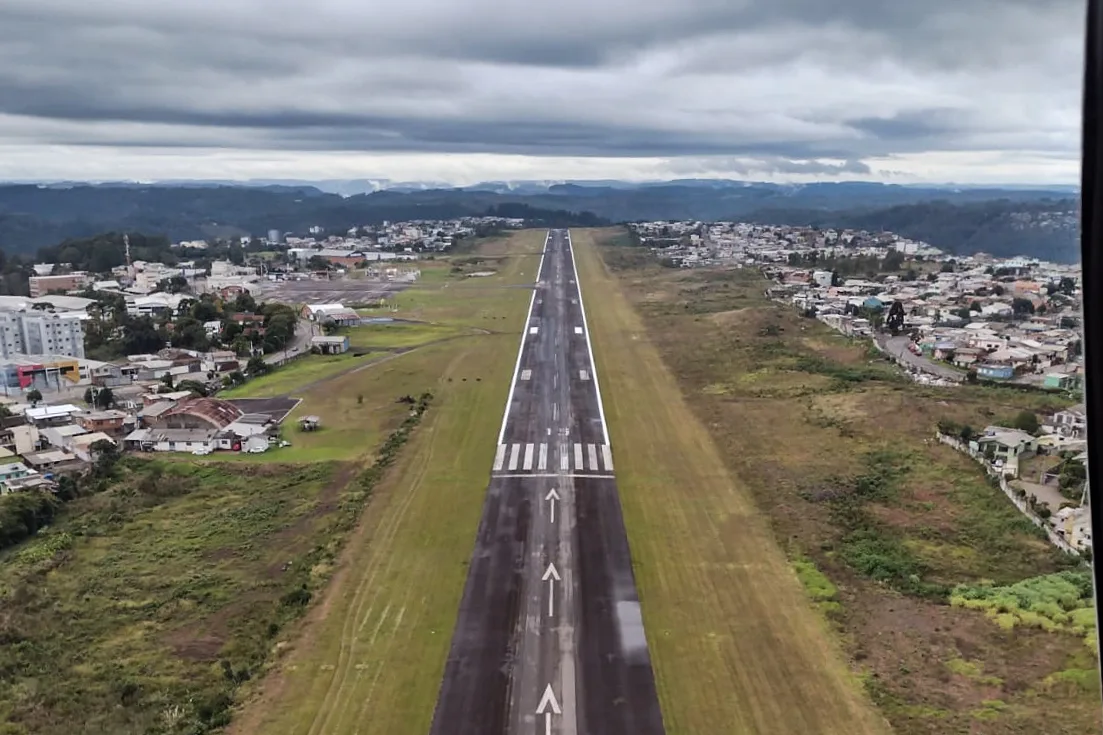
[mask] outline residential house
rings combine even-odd
[[[5,494],[11,491],[10,486],[14,480],[21,479],[37,473],[33,470],[21,462],[11,462],[9,463],[0,464],[0,494]]]
[[[61,405],[46,405],[29,408],[25,410],[24,414],[28,422],[38,427],[59,426],[71,423],[73,416],[83,412],[81,408],[71,404],[63,404]]]
[[[73,438],[82,434],[86,434],[89,432],[82,427],[75,424],[65,424],[67,425],[45,427],[40,430],[41,435],[48,445],[54,447],[61,449],[68,449],[71,445]]]
[[[265,334],[265,319],[264,315],[242,312],[232,314],[231,321],[241,326],[243,335],[247,337],[251,337],[255,335],[262,336]]]
[[[992,457],[992,461],[1002,461],[1006,467],[1017,473],[1017,462],[1020,457],[1029,456],[1035,453],[1037,449],[1037,441],[1031,434],[1011,428],[995,426],[989,426],[985,430],[983,435],[977,438],[976,443],[979,451]]]
[[[1085,404],[1081,403],[1057,412],[1052,416],[1047,425],[1051,427],[1053,432],[1067,437],[1081,438],[1086,436],[1087,422]]]
[[[102,432],[92,432],[73,437],[70,443],[69,449],[80,459],[87,462],[93,462],[96,458],[96,452],[91,448],[99,442],[104,441],[116,446],[118,444],[113,438]]]
[[[127,413],[117,410],[94,410],[73,416],[77,424],[89,432],[102,432],[111,436],[117,436],[127,432],[128,419],[133,422]]]
[[[43,451],[26,453],[22,455],[26,464],[39,473],[60,473],[83,470],[86,464],[73,454],[59,449],[51,449]]]
[[[977,366],[976,370],[978,377],[991,380],[1007,380],[1013,378],[1015,373],[1014,369],[1010,364],[985,363]]]

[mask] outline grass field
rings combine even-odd
[[[683,438],[685,421],[668,417],[664,424],[670,445],[646,451],[672,463],[694,463],[670,478],[665,502],[651,505],[664,488],[640,479],[641,491],[627,483],[636,452],[624,450],[645,427],[647,411],[670,411],[667,400],[626,408],[637,412],[613,438],[649,636],[653,641],[665,713],[677,729],[703,718],[708,678],[699,675],[688,689],[678,646],[664,647],[665,630],[680,631],[664,620],[701,601],[701,617],[739,591],[711,592],[709,577],[751,573],[730,555],[743,548],[747,513],[772,530],[770,541],[780,546],[868,695],[900,735],[955,733],[1084,733],[1101,729],[1099,692],[1077,684],[1094,675],[1094,662],[1080,635],[1026,628],[1004,631],[981,612],[949,606],[953,585],[1012,584],[1077,564],[1052,548],[970,460],[931,440],[939,419],[980,427],[1022,411],[1062,405],[1060,398],[996,388],[968,387],[948,389],[915,386],[867,348],[764,298],[765,282],[752,269],[660,269],[636,249],[605,247],[602,293],[622,293],[639,319],[620,332],[602,335],[619,347],[606,354],[596,345],[607,409],[633,378],[619,355],[654,349],[704,435]],[[766,630],[730,640],[722,623],[738,627],[747,616],[734,612],[707,624],[720,655],[748,649],[734,660],[749,668],[744,684],[736,673],[726,677],[737,693],[715,706],[763,707],[773,702],[757,662],[784,659],[792,645],[769,641]],[[695,568],[697,576],[667,571],[662,555],[711,544],[716,548]],[[703,512],[687,541],[672,536],[679,499],[689,520]],[[619,299],[605,296],[600,310],[589,308],[595,336]],[[735,731],[719,715],[702,730],[692,726],[678,732]],[[721,465],[705,464],[694,444],[712,444]],[[669,590],[681,588],[682,608],[671,607]],[[681,499],[670,487],[692,488],[692,496]],[[962,660],[981,675],[963,675]],[[573,232],[576,244],[587,242],[583,232]],[[734,478],[728,490],[715,478]],[[648,363],[637,353],[630,364]],[[688,471],[708,476],[690,481]],[[689,588],[692,580],[709,593]]]
[[[678,385],[647,338],[646,329],[604,269],[586,232],[572,232],[604,400],[617,459],[617,475],[664,718],[669,735],[725,733],[887,733],[887,729],[832,645],[825,621],[812,610],[792,569],[771,536],[742,480],[728,472],[709,434],[683,400]]]
[[[530,283],[543,243],[543,232],[522,232],[510,243],[495,243],[495,255],[511,253],[491,280],[498,287],[479,292],[479,298],[433,296],[413,299],[422,318],[451,324],[477,321],[481,312],[500,315],[499,332],[448,341],[395,359],[387,368],[421,375],[435,395],[434,407],[387,480],[376,490],[327,594],[309,615],[298,638],[269,677],[255,687],[252,700],[230,730],[236,733],[286,733],[386,735],[427,732],[432,715],[474,539],[516,351],[530,291],[501,285]],[[380,367],[361,373],[368,382]]]
[[[350,336],[350,343],[353,349],[390,349],[415,347],[439,340],[471,333],[469,329],[446,323],[411,323],[398,322],[394,323],[373,324],[348,329],[341,332]]]
[[[283,366],[274,369],[269,374],[254,378],[235,388],[219,391],[218,395],[219,399],[272,397],[292,394],[313,383],[342,373],[381,356],[384,352],[357,350],[358,354],[348,353],[337,355],[308,355],[292,360]]]
[[[228,719],[227,709],[235,684],[255,674],[285,624],[301,612],[300,585],[312,589],[334,555],[333,541],[342,506],[350,500],[345,468],[327,463],[302,467],[270,466],[243,471],[222,465],[193,465],[133,460],[106,492],[73,501],[53,527],[0,557],[0,732],[68,735],[72,733],[202,733]]]

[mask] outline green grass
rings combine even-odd
[[[971,661],[960,658],[953,658],[945,663],[946,668],[952,673],[969,679],[983,685],[992,686],[1000,686],[1004,681],[998,677],[985,675],[983,664],[977,661]]]
[[[243,733],[307,733],[385,735],[428,731],[473,545],[498,430],[529,295],[525,289],[496,289],[482,298],[421,302],[425,319],[455,323],[473,319],[480,309],[490,309],[507,317],[500,326],[503,333],[476,335],[426,347],[365,371],[341,378],[324,396],[309,396],[300,411],[327,416],[320,402],[341,394],[354,395],[383,383],[391,393],[416,384],[434,391],[434,408],[385,483],[378,488],[363,518],[358,543],[350,544],[343,570],[321,603],[326,612],[313,620],[273,676],[258,685],[234,732]],[[524,257],[511,260],[496,277],[521,284]],[[511,247],[528,250],[544,233],[522,232]]]
[[[837,599],[838,589],[825,574],[816,567],[813,561],[803,556],[797,556],[791,562],[797,577],[810,600],[812,600],[818,610],[825,615],[841,612],[842,608]]]
[[[352,369],[382,355],[383,351],[367,352],[359,351],[359,357],[351,352],[338,355],[307,355],[294,359],[282,366],[275,368],[268,374],[251,379],[242,385],[221,391],[217,394],[220,399],[273,397],[291,394],[316,381],[323,380]]]
[[[1028,579],[1007,586],[985,585],[960,585],[954,589],[950,599],[953,606],[982,611],[1005,631],[1021,626],[1037,627],[1050,632],[1063,631],[1086,637],[1089,645],[1094,641],[1095,621],[1092,600],[1092,578],[1088,571],[1067,571]]]
[[[341,332],[350,336],[350,343],[354,349],[372,348],[377,349],[388,349],[416,347],[434,341],[469,333],[465,328],[448,324],[412,323],[394,323],[372,324],[348,329]]]
[[[298,614],[294,605],[281,604],[281,597],[302,586],[315,587],[324,557],[316,549],[332,549],[335,512],[345,493],[329,490],[334,502],[327,514],[318,506],[335,468],[331,463],[240,473],[218,465],[205,466],[133,460],[107,492],[74,501],[50,530],[0,557],[0,674],[0,721],[7,723],[4,733],[105,733],[200,732],[227,719],[226,705],[237,681],[256,673],[283,625]]]

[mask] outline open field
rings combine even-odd
[[[497,327],[504,333],[477,335],[436,344],[340,380],[372,382],[383,368],[418,375],[435,396],[433,409],[389,476],[377,489],[323,599],[307,617],[300,634],[271,675],[253,688],[253,698],[230,730],[236,733],[291,733],[387,735],[428,731],[472,548],[530,290],[498,287],[473,300],[424,288],[417,307],[421,318],[451,324],[477,320],[482,312],[503,316]],[[511,244],[497,243],[498,254],[511,253],[493,280],[499,285],[531,282],[545,233],[523,231]]]
[[[349,469],[329,462],[305,467],[273,465],[242,470],[216,464],[200,465],[132,460],[105,492],[72,501],[50,530],[0,556],[0,733],[23,733],[203,733],[226,721],[234,687],[256,673],[287,622],[298,616],[335,555],[341,525],[351,526],[345,508],[357,508],[356,489],[348,489]]]
[[[245,383],[236,387],[219,391],[218,395],[219,399],[250,398],[263,398],[286,395],[297,391],[314,382],[334,376],[377,358],[384,354],[380,351],[355,350],[356,354],[352,352],[339,355],[308,355],[294,359],[282,366],[274,368],[269,374],[250,379]]]
[[[866,347],[763,297],[764,282],[753,270],[676,270],[657,267],[638,251],[609,247],[600,250],[605,266],[595,277],[610,292],[616,283],[640,319],[633,324],[610,296],[590,311],[594,333],[621,345],[617,351],[596,347],[609,416],[633,410],[631,422],[612,421],[625,512],[664,709],[673,732],[731,731],[735,717],[797,716],[794,701],[782,702],[784,712],[769,716],[756,710],[779,702],[766,685],[770,670],[791,655],[794,640],[771,641],[757,617],[736,611],[708,621],[729,597],[750,593],[746,580],[720,587],[711,578],[752,574],[733,554],[743,548],[751,520],[768,524],[859,681],[897,733],[1085,733],[1101,729],[1099,693],[1091,683],[1096,663],[1081,636],[1058,627],[1047,633],[1037,626],[1002,628],[982,612],[948,604],[955,585],[1010,584],[1077,565],[1052,548],[985,477],[976,463],[931,440],[939,419],[982,428],[1019,412],[1063,405],[1060,398],[999,388],[930,388],[908,382]],[[669,443],[625,455],[626,447],[646,440],[647,411],[671,411],[669,400],[617,409],[617,393],[646,373],[613,356],[636,353],[632,365],[645,365],[652,345],[699,424],[708,432],[689,435],[685,422],[670,418],[653,431]],[[693,641],[678,641],[703,616],[708,643],[693,658],[731,656],[730,666],[695,667],[725,672],[712,678],[680,660]],[[661,457],[677,471],[647,470],[639,480],[628,474],[641,454]],[[715,547],[694,566],[683,549]],[[791,599],[762,615],[796,615]],[[679,513],[698,524],[675,539]],[[702,445],[714,446],[720,466],[704,463]],[[747,626],[758,623],[749,634],[726,636],[728,626]],[[616,318],[631,326],[617,332],[601,325]],[[666,566],[676,554],[684,566],[675,572]],[[635,390],[636,395],[667,395],[661,390]],[[780,589],[790,582],[773,567]],[[574,242],[588,242],[580,230]]]
[[[630,304],[618,291],[617,282],[605,273],[587,234],[572,232],[576,250],[607,415],[618,462],[617,476],[667,733],[879,733],[888,731],[831,644],[825,621],[814,612],[743,482],[728,471],[704,426],[693,415]]]
[[[470,329],[447,323],[421,323],[395,322],[368,325],[350,328],[340,333],[349,335],[352,349],[391,349],[415,347],[434,341],[471,333]]]

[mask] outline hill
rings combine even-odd
[[[1069,225],[1079,205],[1066,189],[913,187],[864,182],[847,182],[792,185],[715,180],[683,180],[637,184],[621,182],[491,182],[463,188],[420,188],[416,183],[346,196],[303,182],[265,182],[249,187],[202,182],[11,185],[0,186],[0,247],[8,252],[29,254],[39,247],[108,231],[140,231],[179,240],[230,234],[257,234],[273,229],[299,233],[316,224],[333,233],[386,220],[441,219],[490,214],[527,218],[539,226],[597,226],[607,222],[665,219],[738,220],[895,230],[953,252],[987,251],[996,254],[1020,254],[1056,260],[1075,260],[1075,226]],[[326,188],[355,187],[352,182],[324,182]]]

